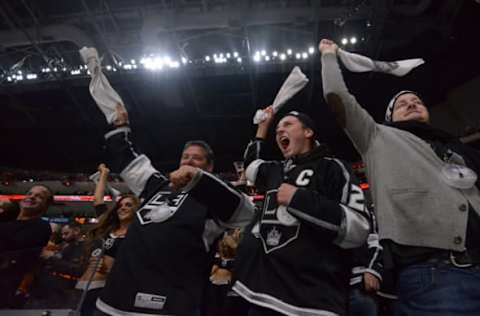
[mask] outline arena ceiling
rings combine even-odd
[[[107,128],[104,118],[89,95],[87,75],[72,75],[71,71],[82,65],[77,51],[83,46],[96,46],[103,58],[103,64],[119,69],[106,74],[123,99],[129,111],[137,145],[154,161],[158,168],[170,170],[176,166],[182,145],[186,140],[203,139],[211,144],[217,156],[217,168],[221,170],[233,169],[232,161],[241,160],[243,150],[254,133],[252,118],[256,109],[268,105],[293,66],[298,64],[311,80],[307,88],[290,102],[285,110],[297,109],[315,117],[322,141],[327,141],[339,157],[352,161],[359,159],[346,137],[338,128],[323,101],[318,53],[309,53],[308,58],[295,59],[295,54],[306,52],[324,36],[339,41],[344,37],[357,37],[357,44],[346,44],[346,49],[370,56],[375,59],[390,60],[421,57],[427,62],[407,77],[397,78],[379,74],[345,74],[351,90],[374,117],[380,122],[389,97],[402,88],[419,90],[432,106],[442,102],[449,91],[479,75],[480,61],[476,48],[480,26],[480,4],[472,0],[459,1],[397,0],[186,0],[80,0],[74,1],[38,0],[0,1],[0,114],[1,146],[0,167],[8,168],[90,173],[104,159],[102,138]],[[130,71],[121,67],[135,59],[137,65],[142,57],[159,55],[186,61],[177,68],[158,71]],[[290,49],[294,52],[285,60],[255,62],[252,58],[256,51],[266,50],[265,55]],[[206,55],[238,53],[242,61],[232,59],[225,63],[206,62]],[[24,75],[38,73],[34,80],[8,81],[18,70]],[[44,74],[40,69],[59,68],[59,73]]]

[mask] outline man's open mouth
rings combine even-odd
[[[279,141],[280,145],[283,150],[286,150],[288,147],[290,143],[290,141],[288,137],[284,136],[282,136]]]

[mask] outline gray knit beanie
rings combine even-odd
[[[392,122],[393,120],[392,116],[393,116],[394,105],[396,101],[401,95],[405,94],[410,93],[415,95],[421,99],[420,95],[416,92],[408,90],[402,90],[393,96],[393,97],[390,101],[387,107],[385,115],[385,122]]]

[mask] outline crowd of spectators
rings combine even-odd
[[[327,146],[318,142],[315,124],[308,115],[295,111],[278,115],[271,106],[263,108],[264,120],[258,124],[256,135],[247,146],[244,165],[234,164],[239,178],[228,182],[214,174],[214,153],[205,141],[189,141],[184,145],[178,168],[169,174],[158,171],[147,157],[136,148],[132,139],[127,110],[123,104],[116,104],[111,129],[105,136],[110,168],[123,178],[132,193],[119,195],[108,186],[109,167],[99,164],[94,203],[98,219],[96,225],[82,226],[72,222],[58,227],[42,219],[54,200],[54,193],[44,185],[34,184],[19,203],[2,200],[0,207],[0,309],[72,309],[84,316],[119,315],[238,316],[310,315],[315,316],[434,316],[471,316],[480,314],[480,249],[477,242],[480,231],[480,197],[479,190],[480,154],[454,137],[430,125],[428,110],[419,94],[406,90],[397,93],[388,104],[384,123],[376,123],[346,88],[337,59],[338,46],[330,40],[322,40],[319,47],[322,54],[322,81],[326,101],[365,162],[372,197],[362,190],[349,165],[332,155]],[[265,153],[271,131],[283,158],[271,161]],[[103,202],[107,189],[114,197],[110,206]]]

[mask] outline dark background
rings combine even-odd
[[[107,76],[124,101],[129,111],[137,145],[147,154],[158,168],[170,170],[176,167],[184,141],[201,138],[211,144],[217,156],[217,170],[233,170],[232,162],[242,159],[243,150],[255,131],[252,118],[256,110],[270,104],[289,71],[298,63],[310,79],[309,85],[285,107],[285,111],[294,109],[308,113],[314,118],[323,141],[328,142],[337,156],[352,162],[360,160],[349,141],[335,123],[323,100],[317,44],[324,36],[339,41],[345,35],[356,35],[359,43],[344,48],[382,60],[392,60],[422,57],[427,63],[402,78],[379,74],[344,74],[350,90],[377,121],[381,121],[389,98],[400,89],[419,90],[431,108],[446,101],[449,91],[479,76],[480,64],[479,52],[480,4],[473,0],[457,1],[215,1],[104,1],[12,1],[0,0],[0,63],[2,74],[0,86],[0,164],[1,168],[91,173],[103,159],[103,134],[108,130],[103,115],[97,108],[88,91],[88,77],[63,74],[18,82],[6,82],[12,66],[27,56],[20,69],[37,72],[47,65],[63,65],[71,70],[81,64],[78,54],[80,40],[72,38],[50,38],[46,27],[60,25],[73,26],[87,36],[89,44],[95,46],[104,57],[103,65],[139,58],[154,51],[174,57],[186,56],[192,62],[179,68],[153,72],[145,70],[108,72]],[[296,52],[306,51],[309,46],[314,46],[317,52],[304,61],[268,62],[254,63],[251,58],[255,50],[283,51],[290,47]],[[244,62],[223,64],[204,63],[204,55],[238,51]]]

